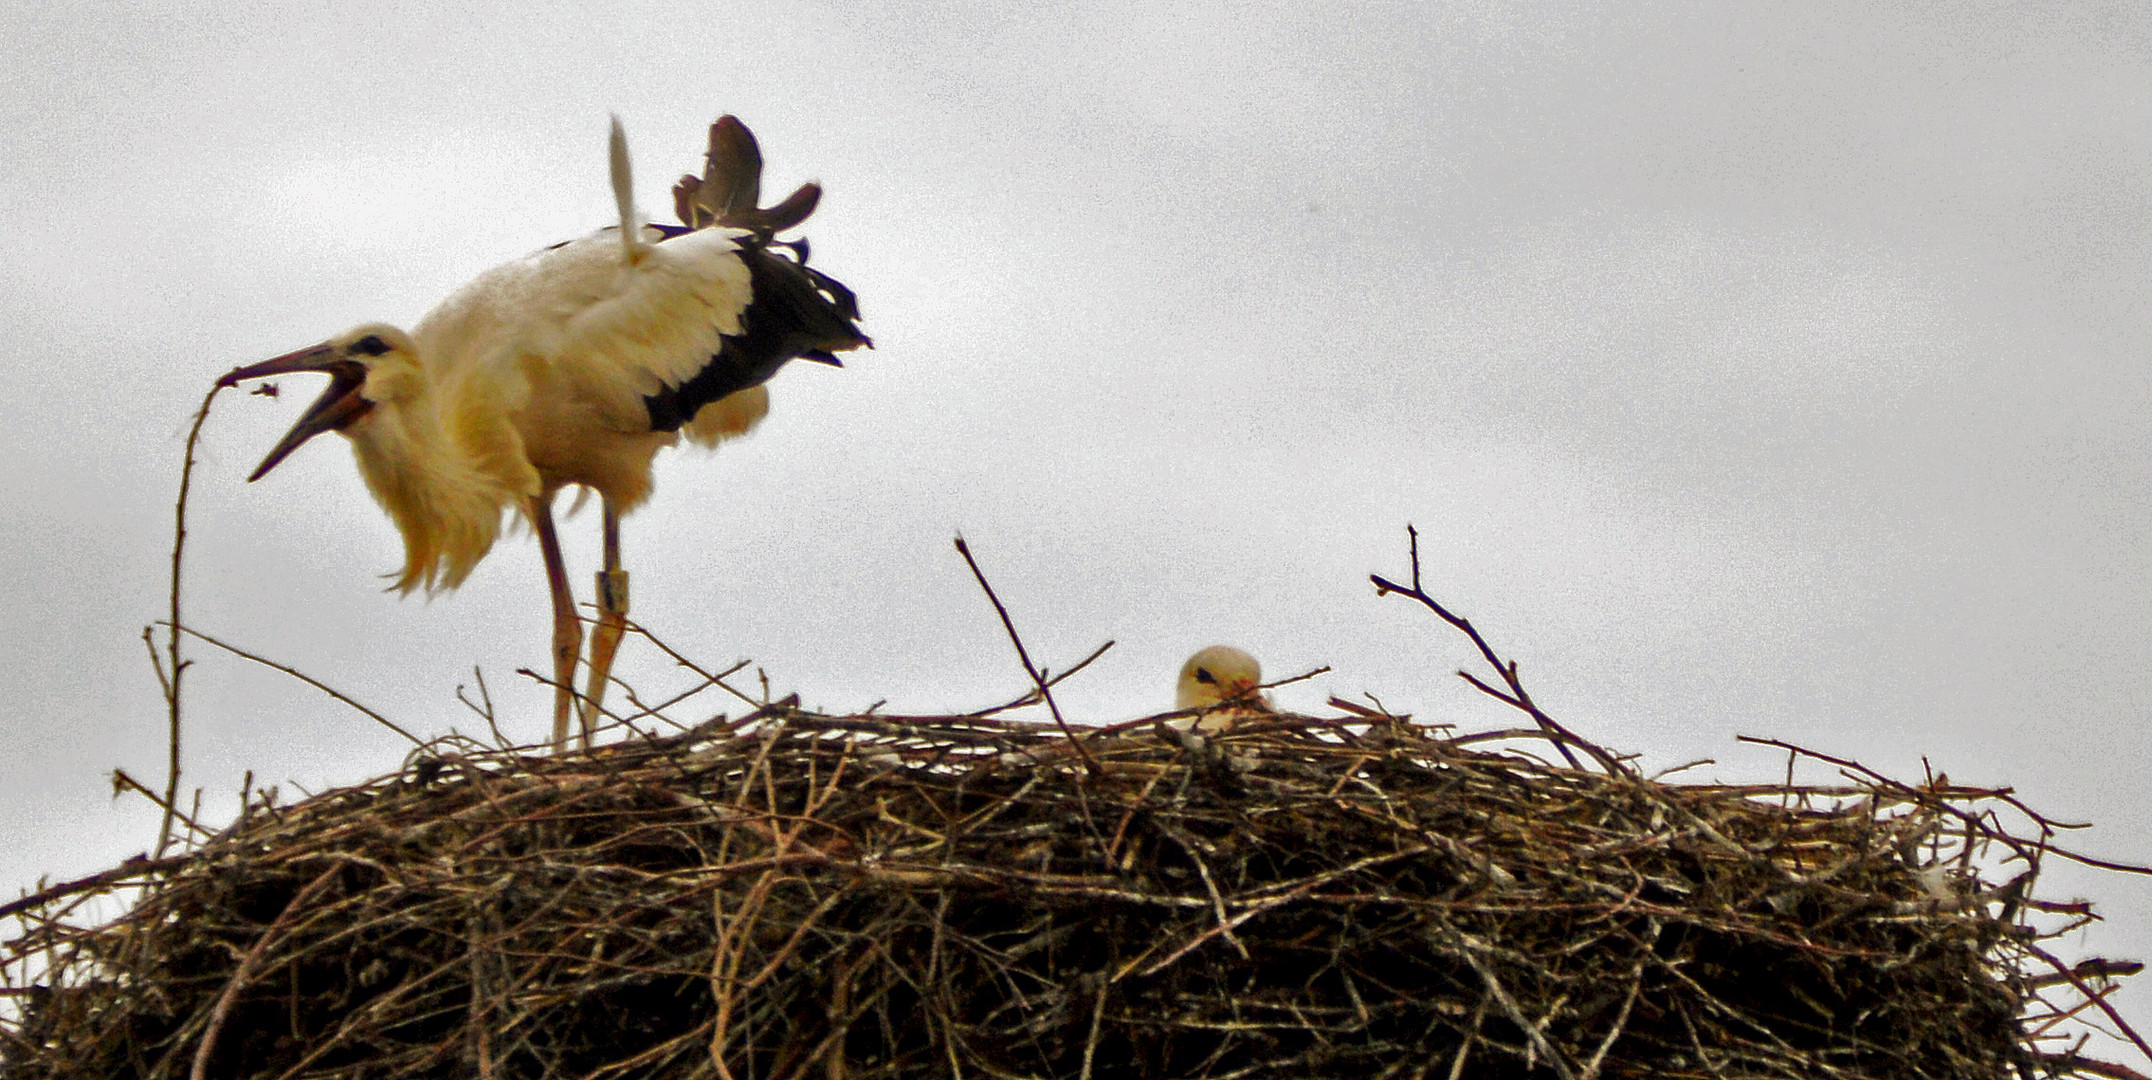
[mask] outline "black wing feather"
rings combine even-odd
[[[644,397],[652,430],[677,431],[705,405],[767,381],[788,361],[799,357],[835,364],[834,353],[872,344],[857,327],[858,313],[855,295],[841,283],[749,236],[740,241],[739,255],[750,271],[751,301],[740,317],[741,333],[723,337],[719,352],[693,377]],[[693,231],[682,227],[658,225],[664,240]]]

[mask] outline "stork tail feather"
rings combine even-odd
[[[609,141],[610,175],[620,220],[620,231],[625,261],[629,265],[639,264],[648,254],[651,245],[641,239],[641,220],[634,204],[631,162],[628,153],[624,128],[616,113],[612,118]]]
[[[702,410],[762,384],[789,360],[800,359],[840,366],[836,353],[872,344],[858,328],[858,306],[850,289],[807,264],[807,241],[773,242],[774,235],[803,223],[815,210],[822,192],[818,184],[806,183],[773,207],[759,207],[763,158],[753,134],[736,118],[727,114],[712,125],[703,176],[683,176],[673,189],[675,211],[688,232],[714,226],[746,230],[751,235],[738,238],[738,253],[750,274],[750,299],[739,315],[739,332],[725,334],[720,350],[692,377],[644,397],[652,431],[684,431],[698,442],[713,443],[731,430],[698,418]],[[670,236],[678,231],[659,227]]]

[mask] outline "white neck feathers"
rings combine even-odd
[[[498,539],[503,514],[539,489],[538,476],[524,459],[519,438],[502,412],[483,401],[425,384],[423,370],[414,363],[394,392],[384,394],[365,418],[347,430],[367,486],[395,523],[406,542],[406,562],[392,587],[406,593],[423,587],[429,593],[457,587]],[[377,370],[366,386],[371,391],[382,372]]]

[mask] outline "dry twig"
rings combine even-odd
[[[183,556],[186,536],[186,514],[197,445],[212,403],[223,386],[213,386],[202,400],[185,441],[179,488],[174,507],[175,528],[171,554],[166,662],[160,664],[147,627],[143,630],[145,643],[151,645],[151,656],[168,708],[168,783],[162,803],[165,810],[154,855],[162,856],[171,843],[181,774],[182,677],[189,663],[181,656],[180,641]]]
[[[960,536],[954,539],[954,547],[964,559],[1001,620],[1028,676],[1032,679],[1037,692],[1047,705],[1055,723],[1059,726],[1068,742],[1082,759],[1088,771],[1095,775],[1101,772],[1099,764],[1081,738],[1069,727],[1052,695],[1051,684],[1044,671],[1033,664],[1006,608],[995,594],[965,541]],[[1110,646],[1110,642],[1093,655],[1093,659]]]
[[[1516,661],[1503,661],[1474,626],[1466,619],[1453,613],[1423,590],[1416,527],[1408,525],[1411,578],[1410,586],[1400,585],[1380,575],[1369,575],[1380,596],[1395,593],[1420,603],[1444,621],[1467,635],[1486,661],[1495,668],[1507,687],[1507,692],[1491,686],[1469,672],[1460,670],[1457,674],[1480,691],[1529,715],[1548,734],[1548,739],[1573,769],[1582,767],[1569,747],[1575,746],[1585,749],[1612,775],[1633,775],[1633,771],[1612,754],[1576,735],[1544,712],[1534,703],[1522,685]]]

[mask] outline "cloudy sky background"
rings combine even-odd
[[[816,178],[828,193],[810,229],[817,265],[857,288],[877,348],[837,371],[802,364],[774,381],[775,413],[748,443],[661,460],[658,496],[626,526],[636,619],[711,665],[751,657],[779,690],[828,709],[969,710],[1015,695],[1024,679],[949,538],[968,537],[1042,662],[1061,668],[1111,637],[1121,643],[1061,694],[1074,717],[1105,723],[1164,708],[1179,660],[1213,641],[1251,648],[1274,675],[1334,668],[1279,695],[1295,708],[1365,692],[1425,720],[1508,724],[1454,677],[1470,646],[1364,576],[1406,572],[1404,524],[1418,524],[1430,589],[1480,624],[1554,715],[1657,769],[1715,757],[1697,776],[1768,779],[1784,762],[1733,737],[1776,735],[1918,778],[1924,758],[1959,782],[2009,784],[2053,817],[2097,822],[2072,843],[2111,859],[2152,863],[2146,712],[2152,700],[2152,367],[2152,15],[2136,3],[1439,4],[1008,4],[352,5],[332,16],[222,3],[0,4],[0,329],[4,609],[0,891],[101,868],[154,842],[148,804],[108,798],[111,768],[161,781],[165,719],[138,633],[161,613],[182,436],[214,376],[366,320],[408,323],[477,271],[611,220],[602,146],[608,111],[627,123],[644,207],[658,214],[717,113],[739,113],[762,138],[773,192]],[[544,582],[529,538],[506,541],[459,592],[423,602],[380,592],[401,548],[337,440],[321,439],[255,486],[242,479],[316,391],[294,378],[278,400],[224,395],[207,428],[190,524],[189,622],[302,669],[424,734],[483,728],[453,696],[482,667],[511,734],[541,736],[550,698],[513,670],[547,663]],[[284,675],[196,647],[188,697],[187,778],[221,819],[246,770],[294,795],[396,768],[402,741]],[[2142,879],[2055,871],[2050,890],[2100,899],[2110,919],[2070,948],[2152,959],[2152,888]],[[682,675],[632,643],[621,674],[658,695]],[[566,523],[573,581],[587,598],[597,522]],[[2122,998],[2137,1023],[2152,1023],[2143,989]]]

